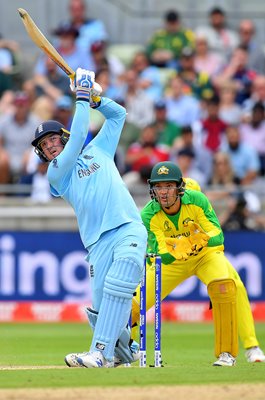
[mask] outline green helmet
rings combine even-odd
[[[182,177],[182,173],[180,169],[177,165],[172,162],[168,161],[164,161],[156,164],[152,169],[150,178],[148,181],[150,187],[149,190],[151,198],[159,202],[159,199],[153,186],[155,183],[162,182],[176,182],[176,186],[177,192],[176,199],[184,194],[185,190],[185,184]]]
[[[149,179],[149,184],[152,185],[155,183],[163,181],[173,181],[178,183],[179,185],[182,181],[182,173],[180,169],[177,165],[172,162],[168,161],[164,161],[164,162],[157,163],[153,168],[151,172],[150,181]]]

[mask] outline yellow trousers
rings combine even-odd
[[[238,328],[239,336],[245,349],[254,346],[258,346],[258,343],[255,332],[254,322],[246,290],[237,272],[228,260],[222,251],[217,251],[210,248],[206,248],[198,256],[192,257],[185,262],[178,262],[168,265],[162,264],[162,289],[161,298],[163,299],[171,293],[178,285],[191,276],[197,276],[206,286],[215,279],[233,279],[237,288],[237,302]],[[155,275],[155,270],[152,265],[147,269],[146,276],[146,310],[150,309],[155,303],[154,295]],[[138,287],[136,295],[133,299],[132,314],[132,327],[139,322],[139,301],[140,287]],[[133,336],[137,341],[136,333],[133,329]]]

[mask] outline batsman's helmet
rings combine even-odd
[[[168,161],[163,161],[165,162],[160,162],[155,165],[152,170],[150,178],[148,181],[150,188],[150,194],[152,199],[156,198],[153,187],[155,183],[162,182],[176,182],[176,187],[178,191],[178,195],[183,196],[185,189],[185,184],[182,177],[182,173],[180,169],[177,165],[172,162]]]
[[[44,137],[53,133],[56,133],[61,135],[61,141],[63,145],[65,145],[69,139],[70,133],[60,122],[52,120],[50,120],[40,124],[37,128],[35,132],[35,139],[34,139],[31,144],[36,148],[34,150],[41,160],[45,162],[49,161],[43,152],[40,146],[39,147],[40,142]]]

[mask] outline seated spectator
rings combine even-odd
[[[154,122],[154,103],[150,97],[139,87],[138,74],[132,69],[127,70],[124,79],[125,83],[123,87],[123,92],[121,97],[124,103],[125,107],[127,111],[127,121],[132,123],[141,129],[146,126]]]
[[[140,89],[141,89],[154,101],[162,97],[163,93],[163,88],[159,71],[159,68],[153,65],[151,65],[147,56],[144,52],[137,52],[134,57],[132,62],[131,67],[138,75],[138,84]]]
[[[225,122],[220,119],[219,114],[219,110],[220,100],[218,96],[215,96],[207,101],[207,117],[202,120],[203,142],[205,147],[212,152],[215,152],[220,149],[221,144],[223,140],[223,137],[225,133],[226,126]]]
[[[211,176],[212,172],[212,155],[210,151],[203,146],[198,144],[197,139],[196,141],[195,135],[191,126],[184,126],[181,130],[181,135],[177,138],[175,140],[170,150],[170,159],[174,160],[178,152],[183,149],[187,149],[191,150],[194,154],[194,160],[193,164],[196,169],[200,170],[200,172],[204,174],[206,183],[208,182]]]
[[[58,52],[71,67],[75,71],[81,65],[85,65],[87,69],[93,69],[93,62],[91,56],[87,50],[83,50],[78,47],[76,40],[79,34],[78,29],[69,23],[59,24],[58,28],[52,33],[58,38],[55,48]],[[42,55],[39,59],[34,69],[34,74],[45,76],[47,73],[47,69],[45,56]],[[66,75],[59,67],[58,72],[61,74]]]
[[[241,124],[239,128],[240,129],[241,137],[242,141],[249,146],[254,148],[258,155],[260,160],[260,175],[264,175],[265,171],[265,108],[262,102],[257,102],[254,106],[252,110],[252,117],[250,122]]]
[[[195,46],[194,67],[197,73],[207,73],[210,78],[214,76],[220,72],[223,68],[225,63],[224,58],[219,54],[209,49],[208,38],[202,34],[196,35]]]
[[[64,95],[73,96],[69,86],[69,79],[66,74],[62,74],[59,70],[60,69],[47,55],[43,55],[44,68],[43,73],[37,72],[33,73],[33,77],[26,82],[27,87],[32,91],[34,98],[38,97],[44,94],[55,100]]]
[[[70,17],[69,23],[77,29],[79,34],[76,42],[78,47],[84,51],[91,48],[92,44],[96,42],[102,41],[106,41],[108,36],[106,30],[105,26],[102,20],[93,18],[88,18],[87,14],[86,1],[84,0],[69,0],[68,8]],[[84,63],[80,65],[85,65]]]
[[[108,48],[106,41],[97,41],[92,44],[90,50],[94,66],[92,70],[97,74],[100,71],[107,68],[109,71],[111,82],[116,85],[121,78],[125,71],[125,67],[119,58],[112,54],[108,54],[107,48]]]
[[[178,76],[175,76],[170,79],[168,89],[166,93],[165,101],[167,110],[167,116],[169,120],[180,126],[191,125],[196,121],[200,120],[201,112],[201,108],[199,100],[192,96],[185,93],[185,86],[182,79]]]
[[[252,109],[256,103],[261,101],[265,107],[265,75],[259,75],[254,78],[254,79],[252,83],[251,90],[251,95],[248,99],[243,102],[242,107],[243,117],[245,121],[250,121],[252,113]]]
[[[259,174],[260,168],[260,164],[258,155],[254,148],[251,147],[243,141],[241,140],[239,128],[240,127],[231,125],[226,128],[226,142],[222,146],[221,150],[225,152],[229,155],[231,162],[237,181],[239,181],[241,185],[250,185],[254,183],[257,178]]]
[[[169,10],[164,17],[164,27],[156,31],[150,39],[147,48],[147,54],[152,64],[161,67],[166,67],[175,68],[177,64],[182,49],[187,46],[194,47],[194,35],[192,31],[187,29],[183,27],[181,23],[181,19],[179,13],[173,10]]]
[[[230,158],[228,154],[221,151],[217,151],[213,156],[213,168],[212,175],[209,181],[209,184],[215,186],[221,186],[220,190],[223,192],[228,191],[235,190],[237,184],[239,184],[234,172],[232,166]]]
[[[247,49],[248,55],[248,66],[251,68],[256,69],[255,66],[255,61],[257,56],[260,52],[261,51],[261,47],[256,36],[256,28],[254,22],[250,19],[242,19],[239,24],[238,30],[239,38],[239,45],[243,46]]]
[[[167,112],[166,105],[165,101],[161,99],[156,102],[154,107],[155,111],[155,116],[154,125],[157,131],[158,143],[168,147],[169,149],[174,144],[175,139],[179,137],[181,133],[181,129],[178,125],[171,121],[167,117]]]
[[[259,225],[258,216],[260,209],[260,203],[258,197],[252,192],[238,191],[231,194],[227,201],[227,206],[225,210],[219,215],[219,220],[222,227],[223,231],[255,230],[259,229]],[[253,211],[253,202],[257,204],[259,211]]]
[[[31,147],[32,136],[32,132],[35,132],[36,127],[41,121],[36,116],[31,113],[29,98],[24,92],[17,92],[14,99],[14,112],[0,117],[0,159],[4,158],[7,162],[4,168],[6,172],[6,176],[2,176],[3,182],[1,183],[16,182],[21,174],[23,173],[24,166],[22,163],[24,153]]]
[[[236,100],[236,83],[231,80],[227,80],[229,81],[223,83],[219,90],[220,103],[219,108],[219,115],[220,119],[228,125],[240,124],[242,117],[242,109],[240,105],[236,103],[235,98]]]
[[[64,96],[59,97],[55,103],[55,105],[53,115],[50,119],[55,120],[63,124],[63,125],[66,129],[70,131],[71,126],[72,122],[73,112],[73,106],[74,108],[72,97],[64,95]]]
[[[179,63],[178,74],[181,78],[185,86],[184,90],[186,94],[190,94],[196,97],[200,101],[208,99],[214,95],[214,89],[211,82],[210,78],[206,72],[197,72],[195,68],[195,52],[192,48],[186,47],[182,49]]]
[[[197,181],[202,189],[203,191],[203,189],[207,183],[206,177],[205,176],[203,172],[202,172],[196,167],[195,162],[195,153],[189,148],[182,148],[177,153],[173,162],[177,163],[182,172],[183,177],[188,177]]]
[[[50,97],[46,95],[44,95],[37,97],[32,103],[31,108],[31,112],[40,120],[44,121],[52,119],[54,111],[54,102]]]
[[[125,157],[125,162],[128,171],[134,171],[139,172],[143,166],[152,166],[159,162],[168,160],[169,156],[167,149],[157,143],[157,134],[154,125],[148,125],[142,129],[140,136],[139,141],[134,143],[129,147]]]
[[[244,46],[238,46],[234,51],[230,60],[225,67],[213,80],[214,85],[218,89],[222,86],[225,81],[230,80],[234,81],[237,85],[237,89],[236,102],[241,105],[242,105],[244,101],[250,97],[251,93],[251,87],[252,83],[256,76],[256,72],[248,67],[248,52]]]
[[[219,53],[222,58],[224,55],[227,61],[231,55],[233,51],[239,43],[239,38],[237,32],[227,27],[227,14],[222,8],[218,7],[213,7],[210,11],[208,15],[209,21],[208,25],[198,27],[195,31],[196,35],[203,35],[208,38],[208,41],[210,50]]]

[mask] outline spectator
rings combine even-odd
[[[178,74],[183,81],[185,85],[185,89],[184,89],[187,94],[191,94],[200,100],[206,100],[213,96],[214,90],[210,78],[206,72],[197,72],[195,68],[195,52],[192,48],[186,47],[182,49],[179,63]]]
[[[235,102],[236,96],[236,84],[233,80],[229,80],[223,83],[219,89],[220,104],[219,107],[219,115],[220,119],[228,125],[240,124],[242,117],[242,109],[240,105]]]
[[[260,162],[260,175],[264,175],[265,171],[265,118],[264,120],[265,114],[265,108],[262,102],[257,102],[254,106],[252,110],[252,117],[250,123],[243,123],[240,127],[241,138],[248,146],[253,147],[259,156]]]
[[[163,88],[159,71],[159,68],[153,65],[151,65],[147,56],[144,52],[137,52],[134,57],[132,63],[131,68],[137,73],[138,79],[138,84],[140,89],[141,89],[154,101],[162,97],[163,93]]]
[[[108,54],[107,47],[107,43],[104,41],[96,41],[91,46],[91,52],[92,58],[94,65],[94,70],[96,74],[101,70],[107,68],[109,71],[111,82],[116,85],[117,83],[125,71],[125,67],[119,58],[112,54]]]
[[[140,136],[139,141],[134,143],[129,147],[125,158],[125,162],[127,166],[127,171],[135,171],[139,173],[140,169],[145,166],[152,166],[158,162],[164,160],[168,160],[169,154],[167,150],[163,147],[157,143],[157,133],[154,125],[148,125],[142,129]]]
[[[181,130],[180,126],[171,121],[167,117],[167,112],[166,105],[165,101],[161,99],[155,102],[155,118],[154,125],[156,129],[158,137],[158,144],[161,144],[170,148],[173,144],[176,138],[180,136]]]
[[[89,51],[93,43],[101,41],[106,41],[107,37],[107,33],[103,21],[99,20],[100,19],[87,18],[87,13],[86,4],[85,0],[70,0],[69,3],[68,8],[70,16],[70,24],[74,26],[78,31],[79,35],[77,39],[77,43],[78,47],[85,51]]]
[[[220,191],[222,192],[234,190],[236,186],[235,185],[239,183],[236,178],[234,173],[229,155],[226,153],[221,151],[217,151],[213,156],[213,170],[211,178],[209,182],[210,185],[221,186]],[[210,199],[213,200],[213,198]]]
[[[203,140],[204,146],[212,152],[215,152],[220,149],[221,144],[223,140],[223,137],[225,132],[226,126],[225,122],[221,120],[219,116],[219,112],[220,100],[218,96],[214,96],[207,101],[207,117],[204,119],[202,121]]]
[[[124,102],[127,113],[127,121],[132,123],[141,129],[146,126],[154,122],[154,104],[151,98],[139,87],[138,76],[136,72],[132,69],[128,69],[125,75],[125,84],[123,88],[123,93],[122,98]]]
[[[258,216],[259,212],[253,212],[252,208],[253,201],[257,204],[260,212],[260,203],[258,197],[254,193],[250,192],[239,191],[232,194],[229,198],[227,202],[227,206],[225,210],[220,214],[219,219],[223,230],[226,231],[253,230],[257,230],[259,226],[258,220]]]
[[[96,81],[99,83],[102,88],[104,95],[111,98],[116,100],[121,99],[126,91],[124,88],[125,86],[124,82],[118,82],[112,79],[110,70],[108,66],[105,66],[105,67],[97,71],[96,77]],[[125,72],[125,78],[127,72]]]
[[[90,55],[87,50],[83,50],[78,47],[76,40],[79,34],[78,29],[74,26],[68,23],[64,23],[59,25],[57,29],[54,30],[54,35],[58,38],[58,42],[56,48],[60,55],[64,58],[68,65],[70,65],[73,70],[75,70],[81,65],[86,65],[86,67],[92,69],[93,65],[93,62]],[[47,68],[46,63],[45,56],[41,56],[36,65],[33,73],[44,76],[47,74]],[[65,74],[59,67],[58,72],[61,74]]]
[[[147,54],[152,64],[161,67],[176,67],[182,48],[188,46],[194,47],[194,35],[192,31],[187,29],[183,27],[181,23],[181,19],[179,13],[173,10],[169,10],[164,17],[164,28],[158,30],[154,33],[149,42],[147,46]]]
[[[187,149],[191,150],[194,154],[194,159],[193,163],[194,167],[204,174],[206,182],[208,182],[211,176],[212,172],[212,153],[203,146],[198,144],[198,142],[195,137],[192,126],[184,126],[181,130],[181,134],[174,142],[170,151],[170,159],[174,160],[178,152],[183,149]]]
[[[195,155],[194,151],[189,148],[183,148],[178,151],[178,152],[173,162],[177,164],[181,170],[184,177],[188,177],[197,181],[202,189],[204,188],[207,182],[206,178],[203,172],[202,172],[196,167],[195,162]]]
[[[227,142],[223,144],[221,150],[225,152],[229,155],[235,175],[236,179],[240,182],[241,185],[250,185],[254,183],[259,174],[260,168],[259,158],[257,152],[251,147],[247,144],[241,140],[239,128],[240,127],[231,125],[226,128],[226,138]]]
[[[259,75],[254,78],[254,79],[252,83],[251,91],[251,95],[248,99],[244,101],[242,105],[242,109],[244,120],[248,120],[248,122],[251,118],[252,110],[255,104],[260,101],[262,102],[265,107],[265,76],[263,75]]]
[[[202,34],[196,35],[195,48],[194,67],[197,73],[204,73],[208,74],[210,78],[218,73],[223,69],[224,63],[224,57],[217,53],[209,49],[209,43],[208,39],[205,35]]]
[[[181,127],[187,125],[192,125],[194,122],[199,120],[201,115],[201,109],[199,101],[194,97],[185,93],[183,81],[180,76],[173,76],[169,82],[169,87],[165,99],[167,111],[167,116],[170,121],[172,121]]]
[[[51,98],[51,99],[56,100],[63,95],[67,95],[72,96],[69,86],[69,79],[67,75],[63,74],[59,71],[59,68],[48,56],[44,55],[42,59],[44,66],[43,72],[36,70],[34,74],[33,73],[33,78],[27,81],[26,84],[32,92],[34,97],[38,97],[45,94]]]
[[[14,112],[10,114],[5,115],[0,118],[0,160],[3,156],[7,163],[4,168],[6,175],[2,177],[4,183],[17,181],[20,175],[22,174],[24,167],[22,163],[24,153],[30,148],[32,137],[32,133],[36,127],[40,122],[37,117],[32,114],[30,110],[30,104],[28,96],[23,92],[17,92],[14,99]]]
[[[256,30],[254,22],[250,19],[242,19],[240,22],[238,30],[239,36],[239,44],[247,49],[248,55],[248,66],[255,69],[255,60],[257,56],[257,55],[260,51],[260,47],[255,36],[256,34]]]
[[[198,27],[195,31],[196,35],[203,35],[208,38],[208,41],[210,50],[214,51],[220,54],[221,57],[225,57],[227,61],[232,53],[234,49],[238,46],[239,42],[239,38],[237,32],[228,28],[227,25],[227,16],[225,11],[219,7],[215,7],[211,9],[208,15],[209,20],[209,24],[205,26]]]
[[[226,80],[233,80],[237,85],[237,91],[236,102],[241,105],[246,99],[250,97],[251,91],[251,86],[253,81],[257,75],[255,71],[248,68],[248,54],[247,49],[243,46],[238,46],[234,51],[230,60],[222,72],[214,78],[214,83],[218,89],[219,89]]]
[[[52,118],[49,119],[55,120],[63,124],[67,130],[70,130],[72,121],[73,113],[73,104],[72,97],[64,95],[58,98],[55,104],[54,112]]]

